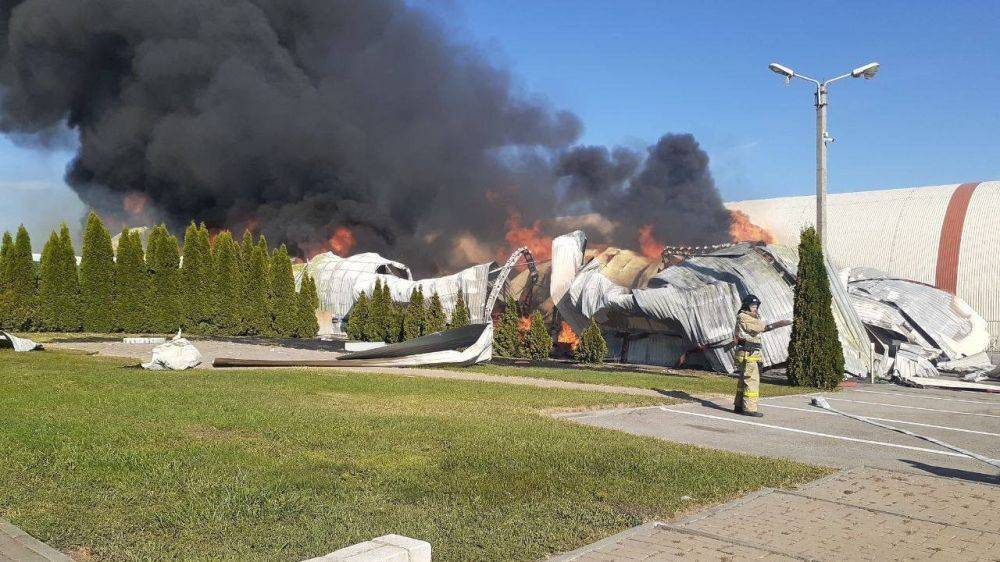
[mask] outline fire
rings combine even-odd
[[[529,332],[531,325],[531,318],[526,316],[519,318],[518,329],[523,332]]]
[[[122,205],[123,209],[132,216],[140,215],[144,212],[149,200],[148,196],[140,192],[130,191],[123,197]]]
[[[530,226],[522,226],[520,213],[512,210],[506,222],[507,232],[505,237],[512,250],[523,246],[527,247],[536,261],[544,261],[551,258],[551,239],[543,234],[540,221],[536,221]]]
[[[332,251],[339,256],[346,256],[356,244],[355,237],[349,228],[341,226],[336,228],[333,234],[328,241],[329,246]]]
[[[653,224],[647,224],[639,229],[639,235],[638,240],[640,247],[641,254],[647,258],[653,260],[660,260],[665,244],[656,239],[652,232],[653,228]]]
[[[557,338],[557,343],[561,344],[565,344],[569,346],[570,350],[574,350],[577,348],[579,341],[576,335],[567,322],[563,321],[561,324],[561,328]]]
[[[737,210],[730,211],[731,221],[729,232],[731,238],[733,242],[762,242],[769,244],[774,243],[774,238],[772,234],[764,228],[752,223],[746,214]]]

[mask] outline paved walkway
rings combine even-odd
[[[554,559],[560,561],[595,562],[641,560],[730,560],[751,559],[788,560],[1000,560],[1000,486],[864,467],[838,473],[793,491],[768,489],[675,522],[645,524]]]
[[[72,559],[51,547],[32,537],[6,520],[0,519],[0,562],[72,562]]]

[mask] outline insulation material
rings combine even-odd
[[[378,279],[389,287],[393,300],[403,303],[408,302],[414,290],[420,286],[427,299],[436,291],[446,312],[450,318],[460,290],[464,295],[472,323],[482,323],[486,321],[484,311],[488,288],[491,263],[480,264],[447,276],[416,281],[412,279],[412,274],[406,265],[383,257],[375,253],[364,253],[342,258],[331,252],[316,255],[296,276],[296,287],[301,283],[302,272],[307,272],[315,280],[320,303],[320,310],[329,312],[333,333],[344,333],[344,321],[354,303],[362,292],[371,294]]]
[[[151,360],[141,365],[145,370],[183,370],[196,367],[203,361],[199,350],[178,332],[170,341],[153,348]]]
[[[8,332],[0,331],[0,348],[11,348],[17,352],[38,350],[42,349],[42,345],[35,342],[29,339],[16,337]]]

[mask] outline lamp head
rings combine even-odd
[[[862,77],[866,79],[870,79],[874,77],[878,71],[880,66],[878,62],[873,62],[857,68],[851,72],[851,76],[855,78]]]
[[[791,69],[777,63],[772,63],[768,65],[770,70],[787,78],[788,80],[794,76],[794,71]]]

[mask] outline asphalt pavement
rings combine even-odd
[[[764,398],[759,402],[763,418],[752,418],[732,413],[732,398],[704,398],[677,405],[618,409],[559,414],[559,417],[581,423],[696,445],[744,453],[783,458],[838,468],[872,467],[993,483],[1000,482],[999,470],[985,463],[918,438],[900,434],[810,406],[812,396],[824,396],[833,408],[943,441],[991,459],[1000,459],[1000,394],[911,388],[881,383],[834,392]]]

